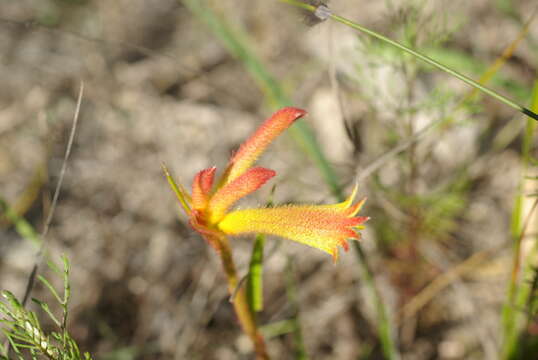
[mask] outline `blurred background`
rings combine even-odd
[[[90,351],[96,359],[253,359],[250,341],[238,330],[217,255],[188,226],[160,169],[164,161],[179,181],[188,186],[195,172],[212,165],[222,170],[233,150],[283,102],[308,110],[306,119],[346,196],[358,180],[360,197],[369,196],[362,214],[370,216],[361,243],[402,359],[498,359],[503,342],[503,306],[525,315],[527,322],[519,335],[533,343],[538,329],[529,301],[518,307],[506,300],[514,258],[522,258],[521,283],[536,276],[525,268],[538,233],[537,217],[531,214],[536,189],[531,158],[537,157],[536,136],[525,117],[494,99],[475,94],[462,82],[341,24],[316,21],[279,1],[3,0],[0,4],[0,197],[39,233],[43,226],[61,168],[81,80],[85,86],[76,138],[46,246],[51,260],[65,253],[72,263],[70,329],[84,351]],[[293,242],[271,238],[266,242],[264,274],[264,309],[259,315],[274,359],[310,358],[315,359],[383,359],[375,297],[355,250],[342,254],[336,266],[326,254]],[[529,107],[538,63],[538,24],[529,21],[536,5],[534,0],[332,1],[330,10],[421,51],[478,80],[497,60],[503,64],[489,76],[487,85]],[[265,204],[272,194],[274,203],[328,203],[337,201],[323,174],[292,135],[282,135],[258,163],[277,171],[277,178],[239,205],[243,207]],[[22,296],[35,257],[36,245],[22,236],[11,219],[0,218],[0,287]],[[232,240],[239,272],[246,275],[253,241],[246,237]],[[51,300],[45,288],[38,285],[31,296]],[[43,267],[42,273],[58,284],[56,276]],[[521,250],[514,251],[512,243],[521,240]],[[250,51],[238,55],[238,46]]]

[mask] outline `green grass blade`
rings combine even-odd
[[[251,308],[255,313],[263,310],[263,258],[264,252],[265,236],[261,234],[258,234],[254,243],[250,261],[247,282],[247,299]]]
[[[404,52],[408,53],[417,58],[453,76],[488,95],[511,107],[528,116],[538,121],[538,114],[520,105],[506,97],[484,86],[470,78],[456,71],[433,59],[410,48],[393,40],[363,26],[345,18],[335,14],[331,14],[329,18],[364,33],[377,39],[393,46]],[[316,7],[296,0],[278,0],[312,12],[315,12]]]
[[[519,275],[521,266],[521,241],[524,234],[523,205],[525,200],[523,195],[520,190],[516,196],[512,218],[512,222],[511,227],[514,240],[512,267],[512,271],[508,287],[507,298],[503,308],[502,316],[503,334],[503,340],[502,359],[516,359],[519,353],[519,337],[521,318],[521,312],[520,307],[525,301],[529,294],[529,284],[521,280]],[[523,183],[532,159],[531,153],[533,136],[536,128],[536,123],[532,121],[528,120],[524,135],[522,146],[522,158],[523,168],[521,185]],[[538,80],[535,80],[531,102],[531,108],[538,111]],[[532,269],[526,268],[522,277],[523,279]]]

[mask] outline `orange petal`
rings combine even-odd
[[[216,192],[211,198],[208,205],[208,210],[210,213],[209,223],[216,223],[223,217],[228,209],[239,199],[255,191],[271,178],[276,175],[275,171],[260,167],[252,168],[229,183],[220,188]]]
[[[208,170],[203,172],[201,175],[200,182],[200,186],[203,193],[209,196],[212,187],[215,174],[216,170],[216,167],[212,167],[205,170]]]
[[[247,141],[243,143],[239,149],[231,159],[223,179],[225,183],[231,182],[245,172],[257,159],[265,150],[272,141],[298,119],[306,114],[304,110],[292,107],[285,107],[275,113],[261,125],[258,129]]]
[[[359,239],[359,235],[352,228],[363,228],[359,225],[368,220],[368,217],[349,217],[340,210],[328,208],[327,206],[287,206],[283,207],[259,209],[250,209],[234,211],[226,215],[218,225],[219,230],[231,235],[236,235],[248,233],[261,233],[279,236],[303,243],[310,246],[315,247],[332,255],[335,262],[338,256],[338,246],[342,245],[346,251],[348,247],[347,239]]]
[[[193,181],[192,190],[192,205],[195,210],[202,210],[206,208],[208,202],[211,189],[216,169],[215,166],[211,168],[205,169],[197,173]]]

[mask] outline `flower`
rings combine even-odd
[[[348,199],[341,203],[329,205],[290,205],[277,207],[236,210],[230,211],[231,207],[241,198],[255,191],[276,175],[275,171],[261,167],[251,167],[273,140],[297,120],[305,115],[306,111],[292,107],[285,107],[274,114],[261,125],[231,158],[226,169],[214,186],[216,167],[204,169],[197,173],[193,181],[191,195],[182,187],[174,184],[165,168],[165,172],[179,200],[189,219],[191,226],[197,231],[216,249],[220,250],[220,241],[228,235],[238,235],[256,233],[275,235],[293,240],[319,249],[332,255],[336,263],[338,256],[338,245],[348,250],[348,239],[360,239],[360,234],[356,231],[364,228],[361,224],[368,220],[368,217],[356,216],[366,199],[353,204],[357,189],[357,185]]]

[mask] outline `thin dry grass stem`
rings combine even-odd
[[[40,236],[41,240],[40,248],[36,254],[33,267],[27,282],[26,289],[22,301],[23,307],[27,303],[34,285],[36,276],[39,266],[42,262],[46,248],[46,239],[57,204],[60,192],[67,168],[68,161],[70,156],[77,128],[79,118],[80,110],[84,89],[84,83],[81,81],[77,98],[77,101],[72,123],[71,129],[58,180],[55,189],[52,202],[47,216],[43,230]]]

